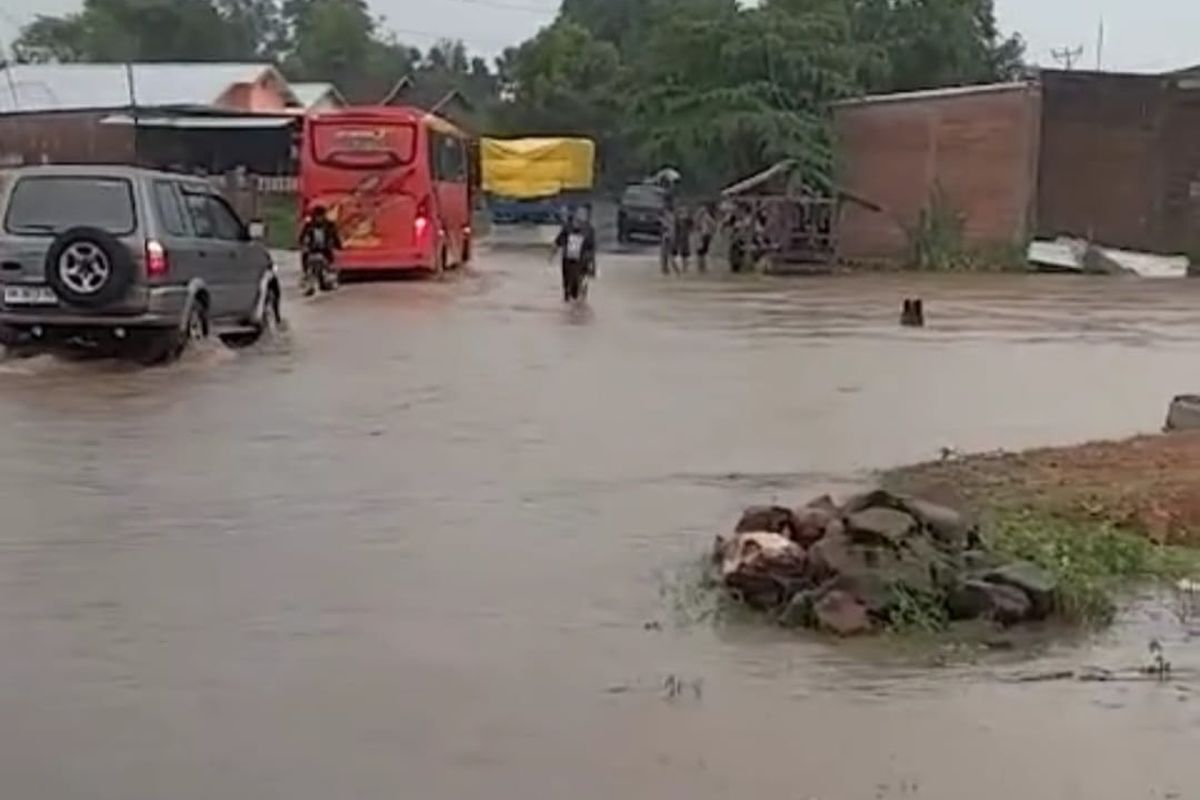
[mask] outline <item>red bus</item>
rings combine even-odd
[[[317,113],[306,118],[301,150],[299,189],[303,214],[316,205],[324,205],[337,225],[344,245],[337,261],[341,270],[349,272],[373,270],[424,270],[436,273],[465,264],[471,257],[471,194],[469,139],[465,133],[444,120],[419,109],[404,107],[359,107]]]

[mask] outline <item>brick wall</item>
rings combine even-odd
[[[907,229],[915,224],[939,186],[952,206],[964,216],[967,241],[975,246],[1022,243],[1029,229],[1035,191],[1038,144],[1039,91],[1035,86],[1022,84],[872,98],[839,105],[833,110],[839,161],[839,182],[843,188],[884,208],[880,213],[849,202],[844,207],[840,223],[841,257],[851,261],[902,260],[908,253]]]
[[[100,121],[114,112],[60,112],[58,113],[0,115],[0,164],[10,165],[52,163],[131,163],[134,156],[134,131],[130,125],[103,125]]]
[[[1200,84],[1187,77],[1050,71],[1043,74],[1043,115],[1038,200],[1038,235],[1045,237],[1064,235],[1087,238],[1112,247],[1168,253],[1183,252],[1195,247],[1200,216]]]
[[[1047,72],[1043,74],[1043,113],[1038,198],[1038,236],[1048,238],[1063,235],[1094,239],[1104,245],[1151,250],[1160,234],[1158,145],[1163,119],[1163,78],[1152,76]]]

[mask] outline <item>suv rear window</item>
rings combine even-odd
[[[128,235],[137,228],[132,186],[128,179],[86,176],[21,177],[13,189],[9,200],[5,224],[8,232],[16,234],[55,234],[77,226],[95,227],[119,236]]]
[[[664,205],[664,194],[660,189],[648,186],[634,186],[626,189],[622,202],[626,205],[644,207],[658,208]]]

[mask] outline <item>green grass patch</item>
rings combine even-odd
[[[298,201],[294,195],[266,195],[262,198],[260,211],[266,230],[266,242],[272,249],[293,249],[297,246],[298,228]]]
[[[898,584],[892,590],[894,605],[890,612],[887,627],[889,633],[908,635],[925,635],[942,633],[950,626],[950,620],[943,597],[914,589]]]
[[[987,525],[987,543],[999,556],[1033,562],[1057,578],[1061,595],[1060,616],[1067,622],[1088,625],[1103,625],[1111,622],[1115,614],[1117,597],[1121,591],[1141,583],[1174,580],[1200,573],[1200,550],[1157,545],[1142,535],[1111,524],[1081,521],[1044,511],[1026,510],[995,512]]]

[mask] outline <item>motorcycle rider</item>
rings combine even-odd
[[[321,205],[313,206],[300,231],[299,238],[304,266],[305,295],[310,295],[316,292],[316,276],[310,274],[308,267],[308,257],[314,254],[323,256],[331,267],[334,263],[336,252],[343,248],[336,224],[328,217],[326,208]]]

